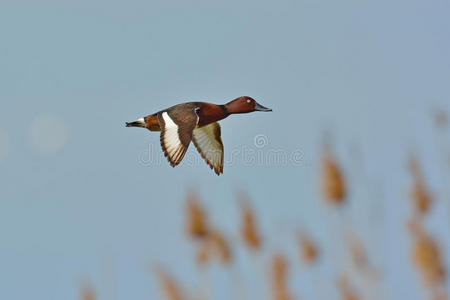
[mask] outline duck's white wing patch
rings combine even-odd
[[[187,141],[180,136],[180,131],[179,127],[172,119],[167,112],[163,112],[161,115],[164,122],[163,123],[160,139],[162,148],[165,155],[168,159],[172,167],[178,165],[182,160],[187,150],[190,140],[190,136]]]
[[[192,139],[197,149],[208,165],[214,170],[217,175],[223,174],[223,162],[224,158],[223,145],[221,138],[221,130],[220,126],[218,122],[215,122],[208,125],[198,128],[193,131],[193,137]]]

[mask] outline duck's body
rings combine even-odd
[[[190,102],[179,104],[153,114],[149,115],[134,122],[126,123],[126,127],[141,127],[146,128],[151,131],[161,131],[161,145],[164,153],[173,167],[180,163],[186,152],[191,140],[193,141],[196,147],[209,166],[214,169],[217,175],[223,174],[223,146],[220,134],[220,126],[218,122],[231,114],[244,113],[248,113],[254,111],[272,111],[260,105],[253,99],[244,95],[224,105],[220,105],[204,102]]]
[[[225,118],[229,115],[224,105],[218,105],[210,103],[204,102],[188,102],[186,103],[179,104],[145,117],[143,118],[145,123],[145,128],[146,128],[152,131],[161,131],[158,115],[166,112],[170,115],[180,112],[193,111],[197,108],[196,113],[199,119],[196,128],[202,127],[211,123],[219,121]],[[133,126],[134,121],[133,123],[127,123],[127,126]]]

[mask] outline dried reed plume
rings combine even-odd
[[[450,299],[445,291],[440,291],[436,292],[432,297],[431,300],[446,300]]]
[[[343,203],[345,199],[346,193],[346,186],[344,181],[344,177],[337,162],[335,158],[330,151],[329,146],[325,146],[324,153],[322,159],[321,186],[322,192],[326,201],[330,204],[335,205],[339,205]]]
[[[210,230],[209,232],[202,241],[200,245],[197,249],[197,254],[196,259],[200,265],[204,265],[211,260],[209,259],[215,258],[224,264],[230,263],[232,258],[231,250],[226,239],[219,231],[215,230]]]
[[[413,178],[413,185],[410,194],[410,196],[413,202],[415,211],[418,215],[422,216],[426,214],[429,210],[432,203],[432,198],[427,189],[418,163],[415,157],[411,156],[409,159],[409,168]]]
[[[215,230],[208,235],[208,239],[211,240],[218,258],[222,263],[226,264],[230,262],[232,257],[231,254],[231,249],[228,244],[225,237],[219,232]]]
[[[203,240],[202,240],[201,244],[197,247],[196,258],[197,263],[201,266],[207,265],[205,264],[209,262],[212,252],[212,244],[207,238]]]
[[[297,235],[300,248],[300,252],[303,263],[304,262],[307,264],[312,264],[317,261],[318,255],[319,254],[318,249],[316,245],[313,241],[307,234],[302,232],[298,232]]]
[[[167,300],[180,300],[187,299],[187,297],[185,298],[181,289],[172,276],[162,269],[163,268],[158,267],[156,270],[156,274],[159,279],[161,287],[164,293]]]
[[[219,231],[210,228],[207,220],[206,213],[199,203],[198,196],[196,193],[191,190],[187,195],[187,210],[186,232],[190,237],[201,238],[200,243],[198,246],[197,251],[196,259],[199,264],[203,265],[208,262],[211,257],[216,258],[225,264],[231,262],[231,251],[225,238]]]
[[[187,196],[187,215],[186,230],[188,235],[192,237],[204,237],[208,232],[208,228],[206,215],[203,209],[199,203],[197,194],[192,191],[190,191]]]
[[[410,225],[414,240],[411,255],[412,259],[420,274],[424,283],[431,287],[435,287],[444,283],[446,278],[446,271],[442,259],[439,247],[436,241],[421,228],[419,222],[411,222]]]
[[[241,205],[242,209],[241,216],[241,230],[240,228],[241,237],[244,242],[250,249],[255,250],[260,249],[261,245],[261,239],[256,226],[255,222],[255,218],[254,214],[247,201],[241,199]]]
[[[371,271],[371,266],[370,266],[366,250],[362,242],[357,236],[356,234],[350,234],[348,237],[348,241],[350,256],[354,265],[356,269],[362,272],[367,272]]]
[[[447,127],[448,126],[449,120],[447,113],[444,111],[439,109],[434,112],[434,116],[435,126],[438,128],[443,129]]]
[[[272,257],[271,266],[271,279],[273,294],[273,300],[291,300],[294,298],[290,294],[287,287],[287,270],[288,266],[287,262],[284,257],[280,254],[276,254]]]
[[[344,300],[360,300],[361,298],[360,296],[354,288],[350,285],[346,276],[343,275],[338,278],[337,283],[338,288],[341,294],[341,299]]]
[[[81,293],[81,299],[84,300],[94,300],[96,299],[95,294],[91,286],[85,284],[82,288]]]

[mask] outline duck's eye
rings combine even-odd
[[[247,103],[250,103],[252,101],[249,99],[247,99]]]

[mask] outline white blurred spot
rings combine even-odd
[[[11,143],[10,138],[8,134],[5,129],[0,128],[0,162],[4,160],[7,156],[11,149]]]
[[[34,119],[30,125],[29,136],[31,144],[40,152],[44,154],[52,154],[57,152],[66,144],[68,136],[68,131],[66,121],[61,117],[53,115],[42,115]]]

